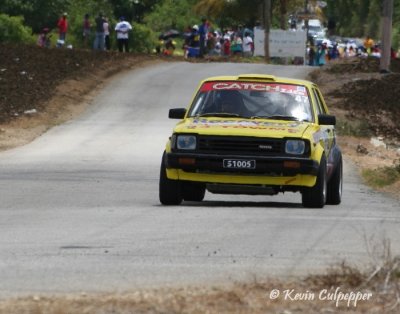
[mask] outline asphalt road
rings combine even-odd
[[[169,108],[186,107],[199,80],[212,75],[248,73],[268,73],[301,78],[310,70],[303,67],[269,66],[245,64],[215,64],[166,63],[148,67],[118,76],[97,96],[89,110],[79,118],[54,128],[30,144],[0,154],[0,297],[25,294],[104,291],[115,292],[144,287],[229,283],[233,280],[251,280],[255,277],[303,275],[325,269],[329,266],[344,260],[364,267],[374,263],[383,251],[383,241],[390,239],[392,254],[400,254],[400,207],[399,203],[362,185],[352,166],[345,162],[344,202],[339,206],[327,206],[323,209],[303,209],[300,204],[300,194],[288,193],[278,196],[219,196],[207,194],[204,203],[188,203],[175,207],[162,207],[158,200],[158,179],[160,162],[165,143],[176,121],[167,118]]]

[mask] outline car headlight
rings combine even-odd
[[[197,141],[196,140],[196,136],[192,135],[177,135],[176,138],[176,148],[182,150],[195,150]]]
[[[305,150],[305,142],[302,140],[287,140],[286,143],[285,148],[285,152],[288,154],[300,155],[304,154]]]

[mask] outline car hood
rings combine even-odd
[[[311,123],[307,122],[275,120],[257,119],[240,119],[234,118],[230,119],[224,118],[189,118],[182,121],[176,125],[174,132],[179,133],[194,133],[204,135],[217,135],[240,136],[270,137],[274,138],[293,137],[302,137],[304,133]]]

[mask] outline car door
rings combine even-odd
[[[321,134],[326,157],[328,161],[332,159],[331,157],[332,149],[335,144],[335,130],[334,125],[322,125],[321,124],[320,129]],[[316,108],[317,114],[328,114],[327,108],[321,93],[316,87],[313,87],[312,90],[314,99],[316,104]]]

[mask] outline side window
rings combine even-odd
[[[318,114],[326,114],[326,111],[324,106],[323,103],[321,96],[317,89],[313,88],[313,91],[314,95],[317,105],[317,110]]]

